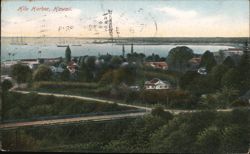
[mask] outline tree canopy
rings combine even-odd
[[[231,68],[234,67],[235,67],[235,63],[233,59],[232,60],[231,56],[228,56],[223,62],[223,64]]]
[[[200,67],[205,67],[209,73],[210,70],[211,71],[212,68],[217,64],[215,59],[213,53],[207,50],[202,56],[201,59]]]
[[[190,59],[193,58],[194,55],[193,50],[185,46],[180,46],[176,47],[170,50],[170,51],[167,57],[167,61],[169,65],[169,69],[183,72],[187,68],[187,64]]]
[[[27,65],[20,64],[16,64],[12,66],[12,75],[17,82],[20,83],[26,82],[30,81],[32,75],[32,71],[31,70]]]
[[[44,65],[40,65],[37,69],[33,74],[33,80],[36,81],[47,81],[51,80],[53,72],[52,74],[52,72],[50,68],[48,67],[50,66]]]

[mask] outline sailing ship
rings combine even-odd
[[[63,42],[60,38],[61,41],[57,44],[57,47],[66,47],[70,45],[66,43],[68,42],[64,40],[63,39]]]
[[[12,37],[11,43],[9,44],[14,45],[29,45],[27,43],[23,41],[23,37]]]
[[[82,46],[79,40],[77,44],[76,38],[73,45],[72,43],[72,46]]]

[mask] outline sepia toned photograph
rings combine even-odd
[[[84,153],[191,153],[224,154],[239,153],[250,154],[250,0],[244,0],[1,0],[1,55],[0,148],[1,152],[61,152]]]

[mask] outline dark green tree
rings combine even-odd
[[[68,45],[65,51],[65,58],[67,63],[71,61],[71,50],[69,46]]]
[[[200,67],[204,67],[206,68],[208,72],[210,72],[212,68],[216,65],[216,61],[214,57],[213,53],[207,50],[202,56],[201,59]]]
[[[68,69],[64,69],[64,71],[60,74],[61,80],[66,81],[70,79],[70,73]]]
[[[5,80],[3,81],[1,87],[2,85],[2,91],[5,92],[9,90],[13,85],[11,81],[9,80]]]
[[[240,79],[241,81],[240,76],[241,74],[240,73],[236,68],[232,68],[228,70],[223,76],[221,80],[222,87],[223,86],[230,87],[235,89],[239,89],[240,87]]]
[[[248,146],[250,135],[250,134],[246,132],[248,132],[250,128],[248,127],[240,127],[240,125],[231,125],[225,128],[224,127],[222,139],[222,144],[221,148],[223,153],[243,153],[249,148]]]
[[[88,58],[87,56],[86,64],[89,69],[94,70],[95,69],[95,65],[96,57],[94,56],[89,56]]]
[[[181,71],[181,72],[185,71],[185,70],[187,67],[188,59],[189,61],[192,57],[193,59],[194,53],[193,55],[193,50],[185,46],[179,46],[181,47],[176,47],[170,50],[170,51],[167,57],[167,61],[169,65],[169,69],[172,70]]]
[[[192,85],[192,81],[196,78],[200,76],[196,71],[188,71],[183,75],[181,76],[179,82],[179,86],[184,89],[188,89],[186,88],[190,86],[191,83]]]
[[[91,70],[84,61],[82,61],[80,67],[79,71],[78,78],[80,81],[91,81],[93,79],[93,75],[91,71]],[[92,65],[91,63],[90,65]]]
[[[164,111],[164,108],[160,106],[155,107],[154,109],[152,109],[151,113],[153,116],[157,116],[167,120],[169,120],[173,119],[173,116],[170,112]]]
[[[116,68],[117,68],[121,65],[122,61],[122,59],[118,56],[113,56],[110,63],[111,65],[111,67]]]
[[[123,82],[127,84],[133,84],[135,82],[136,74],[136,68],[127,66],[127,67],[120,68],[113,71],[113,82],[116,86],[117,85]]]
[[[48,67],[50,66],[44,65],[40,65],[37,69],[33,74],[33,80],[38,81],[48,81],[52,79],[52,76],[53,74],[50,68]]]
[[[209,127],[199,134],[197,139],[198,151],[202,153],[219,153],[220,151],[221,139],[222,137],[220,131],[215,127]]]
[[[16,64],[12,66],[12,75],[14,78],[18,83],[22,83],[30,81],[32,76],[32,72],[30,68],[26,65],[20,64]]]
[[[233,59],[229,56],[223,61],[223,64],[229,67],[230,68],[231,68],[235,67],[235,63]]]
[[[250,58],[249,51],[248,47],[245,47],[245,49],[243,55],[242,55],[238,66],[237,69],[239,72],[240,81],[239,85],[240,89],[239,89],[241,94],[243,94],[248,90],[250,89],[249,86],[250,88]]]
[[[229,69],[230,68],[226,65],[222,64],[218,65],[217,65],[212,69],[210,74],[211,84],[213,84],[214,88],[220,88],[221,86],[221,82],[222,78],[224,75]]]

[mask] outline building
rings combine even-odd
[[[229,56],[239,55],[240,57],[243,53],[243,50],[239,48],[227,48],[229,49],[221,50],[218,52],[214,52],[214,56],[220,56],[220,52],[221,54],[222,52],[224,59]]]
[[[171,84],[169,82],[160,80],[161,79],[155,78],[149,81],[146,81],[144,85],[144,88],[147,90],[154,89],[158,90],[163,89],[169,89],[171,88]]]
[[[73,61],[70,61],[67,66],[67,68],[70,72],[71,74],[75,73],[78,67],[77,63]]]
[[[140,91],[140,87],[137,85],[133,85],[135,86],[129,86],[129,89],[133,91]]]
[[[54,73],[61,73],[65,70],[63,68],[59,66],[60,67],[50,66],[51,71]]]
[[[30,69],[36,69],[40,63],[39,64],[39,60],[35,59],[23,59],[19,61],[22,62],[20,63],[28,66],[29,66]]]
[[[56,57],[58,58],[43,58],[45,64],[50,64],[57,63],[63,60],[62,59],[61,57]]]
[[[167,70],[168,68],[168,64],[165,62],[146,62],[145,65],[148,66],[152,67],[156,69],[158,69]]]
[[[3,80],[8,80],[12,82],[13,82],[13,78],[8,75],[1,75],[1,82],[5,81]]]
[[[202,67],[198,69],[197,72],[202,75],[207,75],[207,71],[205,67]]]

